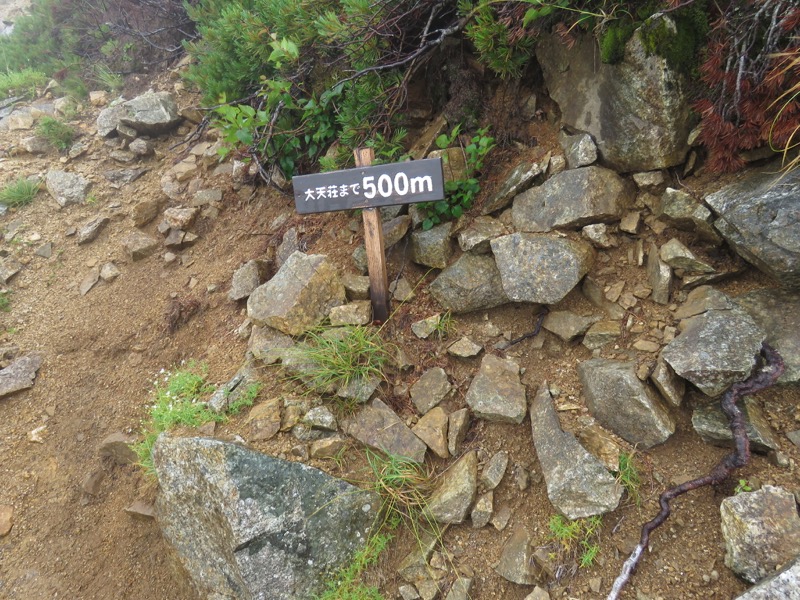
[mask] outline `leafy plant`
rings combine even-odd
[[[738,483],[733,492],[737,495],[744,492],[751,492],[753,489],[748,480],[746,479],[739,479]]]
[[[10,312],[11,308],[11,299],[10,301],[11,292],[7,290],[5,291],[0,291],[0,311],[5,312]]]
[[[488,128],[483,128],[478,130],[463,149],[466,163],[466,178],[445,182],[445,188],[446,196],[445,200],[434,202],[424,202],[417,205],[424,215],[422,226],[423,230],[427,230],[444,221],[460,218],[471,206],[480,190],[480,185],[477,177],[483,166],[486,155],[495,147],[495,139],[488,135]],[[436,143],[442,149],[450,147],[455,141],[459,139],[460,125],[457,125],[449,135],[443,134],[437,138]]]
[[[70,147],[75,137],[75,132],[73,128],[59,120],[53,117],[45,116],[40,121],[37,127],[37,134],[45,139],[59,150],[64,151]]]
[[[558,543],[558,554],[562,560],[576,560],[581,568],[591,567],[599,553],[599,532],[602,522],[600,516],[594,516],[583,519],[570,520],[557,513],[551,517],[548,523],[552,540]]]
[[[370,327],[354,326],[329,329],[320,328],[310,331],[302,342],[294,347],[293,354],[300,362],[312,365],[310,372],[296,377],[312,389],[325,393],[345,387],[352,381],[374,378],[384,379],[383,370],[390,358],[389,348],[381,337],[379,330]]]
[[[641,497],[639,491],[641,484],[641,478],[633,461],[633,454],[622,452],[619,456],[619,469],[614,473],[617,479],[618,483],[624,487],[630,497],[638,507],[641,503]]]
[[[10,207],[17,207],[25,205],[31,202],[41,188],[41,182],[36,179],[29,179],[24,177],[20,177],[8,184],[0,191],[0,203]]]
[[[207,405],[204,399],[214,391],[214,387],[206,382],[207,367],[193,360],[172,371],[162,370],[153,384],[154,388],[152,394],[153,402],[150,407],[149,418],[143,428],[143,439],[131,446],[138,456],[139,463],[148,475],[155,476],[155,470],[152,459],[152,449],[159,435],[177,426],[198,427],[210,422],[225,423],[228,415],[237,414],[243,407],[252,405],[260,390],[260,384],[252,384],[229,406],[225,414],[212,411]]]

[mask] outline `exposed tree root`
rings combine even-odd
[[[721,408],[728,417],[735,445],[735,450],[723,458],[708,475],[686,482],[663,492],[659,499],[661,509],[658,515],[642,527],[640,542],[625,562],[619,575],[615,581],[606,600],[617,600],[622,590],[635,570],[641,557],[648,545],[651,532],[664,523],[671,513],[670,501],[691,490],[710,485],[717,485],[727,479],[734,470],[746,465],[750,457],[749,440],[747,436],[743,414],[737,405],[737,401],[744,395],[750,395],[774,385],[785,369],[783,360],[776,350],[764,343],[762,349],[763,363],[753,375],[745,381],[732,385],[724,394],[721,401]]]

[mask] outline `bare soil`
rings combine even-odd
[[[202,239],[173,264],[165,264],[162,251],[137,263],[125,258],[119,239],[134,228],[127,214],[134,203],[148,197],[163,198],[158,179],[185,148],[169,149],[176,139],[157,140],[157,158],[142,161],[151,171],[122,190],[111,189],[101,172],[116,167],[102,142],[91,135],[96,109],[86,109],[74,122],[93,143],[89,154],[63,166],[56,151],[41,157],[15,153],[19,138],[31,132],[0,132],[0,144],[8,155],[0,161],[0,182],[58,167],[82,173],[93,181],[94,203],[59,210],[45,190],[29,205],[0,217],[0,232],[19,220],[19,233],[0,247],[26,265],[11,282],[11,313],[0,313],[0,346],[14,344],[23,353],[40,351],[45,359],[33,389],[0,399],[0,504],[13,506],[13,530],[0,540],[0,598],[27,600],[52,598],[165,600],[197,598],[153,521],[133,518],[124,509],[137,500],[154,501],[157,486],[136,466],[117,466],[97,455],[99,443],[112,432],[139,432],[154,378],[186,358],[207,363],[211,383],[224,384],[242,363],[247,342],[235,334],[244,319],[244,305],[227,299],[231,275],[244,261],[264,255],[289,227],[297,226],[304,249],[331,256],[342,272],[355,271],[350,255],[363,238],[350,230],[354,215],[340,213],[302,218],[294,214],[290,196],[268,189],[233,191],[229,178],[206,175],[205,187],[222,187],[225,204],[218,218],[202,220],[196,228]],[[471,598],[522,600],[533,588],[509,583],[493,572],[503,545],[517,525],[526,525],[543,546],[549,544],[547,523],[554,510],[547,499],[527,420],[518,426],[473,421],[464,449],[478,449],[485,460],[501,449],[510,453],[510,469],[495,493],[495,509],[509,507],[513,513],[505,530],[458,525],[447,530],[443,544],[458,572],[474,577]],[[403,388],[412,385],[428,367],[443,366],[459,389],[443,406],[449,411],[460,408],[481,359],[456,359],[444,352],[448,342],[467,335],[490,351],[497,342],[532,330],[539,307],[516,305],[456,317],[448,340],[419,340],[411,334],[410,323],[440,311],[425,287],[435,276],[408,261],[402,241],[388,253],[390,279],[402,275],[418,285],[415,300],[398,307],[385,330],[391,342],[402,347],[415,367],[407,371],[390,373],[379,394],[409,422],[417,418]],[[623,598],[733,598],[748,587],[724,566],[718,507],[737,482],[695,492],[676,501],[674,517],[653,536],[652,546]],[[657,497],[667,484],[706,473],[727,451],[704,444],[690,427],[692,396],[678,415],[678,431],[665,445],[634,453],[643,478],[641,507],[629,501],[603,519],[600,560],[587,570],[563,564],[563,576],[551,591],[552,598],[603,598],[638,537],[640,525],[657,513]],[[592,353],[581,345],[567,345],[545,331],[504,351],[525,369],[523,380],[532,393],[544,379],[563,391],[557,400],[563,427],[577,433],[588,413],[574,367]],[[621,245],[597,261],[592,274],[608,284],[624,279],[627,291],[645,280],[644,268],[628,262],[637,237],[620,233]],[[798,428],[800,395],[796,387],[772,389],[759,396],[778,433]],[[407,532],[402,532],[368,576],[391,599],[398,595],[397,564],[416,542]],[[799,489],[797,471],[774,466],[766,457],[756,455],[738,477]],[[355,443],[341,462],[311,460],[310,464],[336,475],[363,481],[364,456]],[[676,324],[669,309],[644,300],[630,322],[644,324],[644,332]],[[99,284],[83,297],[77,287],[90,268],[113,260],[123,273],[115,282]],[[67,232],[101,212],[113,218],[97,240],[82,247]],[[271,440],[249,446],[292,461],[298,441],[283,432]],[[649,361],[655,357],[631,350],[639,335],[628,332],[600,355]],[[506,150],[491,161],[484,191],[489,192],[520,157]],[[197,303],[200,309],[175,333],[168,332],[166,314],[174,303]],[[719,287],[732,294],[773,284],[751,270]],[[264,369],[262,400],[291,391],[272,369]],[[217,438],[249,437],[244,415],[216,428]],[[555,308],[599,314],[576,290]],[[638,237],[662,243],[674,234],[688,244],[693,241],[670,230],[658,236],[645,226]],[[531,486],[521,491],[511,473],[516,464],[531,472]],[[528,159],[544,153],[556,137],[539,132],[540,146],[522,152]],[[798,463],[800,452],[781,434],[782,451]],[[34,254],[44,241],[54,242],[53,256],[46,259]],[[428,467],[437,475],[450,463],[431,457]],[[690,179],[684,183],[699,190],[717,183]],[[29,432],[44,425],[41,444],[29,440]],[[86,491],[88,477],[102,477],[93,494]],[[158,238],[155,222],[143,228]],[[714,255],[715,264],[733,259]]]

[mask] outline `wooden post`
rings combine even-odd
[[[373,313],[373,320],[385,323],[389,315],[389,299],[388,280],[383,241],[383,230],[379,210],[375,208],[365,208],[362,213],[363,219],[366,251],[370,284],[370,291]],[[358,148],[354,152],[356,167],[363,167],[370,166],[374,158],[374,151],[370,148]]]

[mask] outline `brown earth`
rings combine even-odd
[[[23,225],[15,237],[0,246],[26,265],[11,282],[11,312],[0,314],[0,344],[43,353],[44,361],[33,389],[0,399],[0,504],[13,506],[13,530],[0,540],[0,598],[31,600],[55,598],[167,600],[196,598],[154,522],[134,519],[124,509],[137,500],[153,501],[157,488],[137,466],[117,466],[96,454],[100,441],[115,431],[138,433],[155,377],[183,360],[196,359],[208,365],[208,380],[219,385],[229,379],[242,363],[246,342],[234,333],[244,319],[244,305],[227,299],[232,271],[245,261],[262,255],[293,225],[308,252],[330,254],[342,272],[354,271],[350,255],[363,238],[350,230],[354,216],[344,213],[301,218],[294,214],[291,198],[272,189],[233,191],[228,177],[206,177],[205,187],[222,187],[225,196],[219,218],[199,222],[200,241],[172,265],[165,264],[163,251],[140,262],[129,262],[119,241],[133,227],[127,214],[134,203],[146,198],[163,198],[158,179],[184,148],[170,149],[175,139],[157,141],[158,158],[142,161],[151,171],[122,190],[110,189],[101,171],[116,167],[102,142],[91,135],[96,109],[86,109],[74,122],[93,143],[88,155],[64,167],[93,179],[93,203],[60,210],[45,190],[29,205],[0,217],[0,230],[18,219]],[[521,600],[532,590],[501,579],[492,568],[513,528],[524,523],[543,545],[549,545],[547,523],[554,510],[547,499],[527,420],[518,426],[473,422],[465,446],[488,458],[501,449],[510,452],[509,472],[495,492],[495,507],[513,510],[507,529],[451,527],[443,538],[452,566],[474,578],[471,598]],[[650,550],[623,598],[733,598],[747,587],[724,566],[718,506],[736,485],[693,492],[675,502],[675,516],[653,536]],[[490,350],[501,338],[486,334],[489,321],[509,338],[531,331],[538,309],[518,304],[454,318],[454,329],[445,342],[416,340],[409,324],[439,311],[425,287],[434,277],[405,258],[403,241],[388,253],[390,279],[402,274],[418,286],[416,299],[397,308],[385,330],[389,339],[403,348],[415,366],[408,372],[390,372],[379,393],[408,421],[416,418],[406,396],[393,391],[414,382],[428,367],[444,366],[459,389],[443,406],[449,411],[464,406],[464,395],[481,359],[456,359],[443,352],[448,341],[467,334]],[[641,507],[629,501],[603,519],[599,562],[574,574],[569,561],[552,598],[603,598],[637,537],[641,523],[655,515],[658,495],[665,485],[707,472],[726,451],[703,444],[691,428],[689,407],[678,412],[678,432],[664,445],[634,454],[644,481]],[[563,390],[557,402],[564,428],[576,432],[587,412],[574,366],[592,354],[582,345],[565,345],[546,331],[505,351],[525,369],[523,380],[532,391],[545,379]],[[0,142],[8,156],[0,161],[1,182],[62,166],[55,151],[41,158],[14,153],[22,132],[2,132]],[[592,273],[607,284],[625,279],[627,290],[645,279],[644,268],[627,263],[635,237],[620,233],[621,245],[596,262]],[[778,433],[798,428],[798,388],[771,389],[760,396]],[[367,579],[379,585],[386,598],[397,597],[396,565],[416,542],[402,531]],[[756,455],[737,477],[799,489],[796,471],[776,467],[764,457]],[[354,443],[342,462],[310,461],[316,467],[357,481],[365,478],[363,454]],[[114,283],[101,283],[82,297],[77,287],[89,269],[113,259],[123,273]],[[66,231],[103,212],[113,220],[94,243],[81,247]],[[644,323],[646,332],[662,323],[676,326],[669,310],[646,300],[633,320]],[[484,194],[520,159],[518,153],[498,150],[490,164]],[[290,451],[298,442],[287,433],[251,447],[295,461]],[[199,305],[199,310],[173,334],[168,331],[166,314],[177,303]],[[637,335],[628,333],[601,352],[606,357],[654,358],[631,350]],[[732,294],[772,284],[754,271],[719,286]],[[262,399],[284,393],[290,385],[265,368]],[[575,290],[556,309],[568,308],[584,314],[599,313]],[[216,428],[217,437],[247,436],[243,416]],[[552,147],[555,131],[537,131],[540,145],[523,153],[532,158]],[[531,471],[531,486],[521,491],[510,472],[515,464]],[[692,243],[674,230],[657,235],[645,226],[639,237],[664,243],[672,234]],[[782,451],[798,463],[800,452],[781,434]],[[44,259],[33,253],[46,240],[54,243],[53,257]],[[699,191],[720,183],[689,179],[684,184]],[[87,477],[103,476],[93,495],[85,491]],[[29,441],[28,432],[45,425],[41,444]],[[432,457],[430,469],[439,474],[448,464]],[[716,265],[733,260],[721,254],[710,258]],[[154,222],[144,228],[157,237]]]

